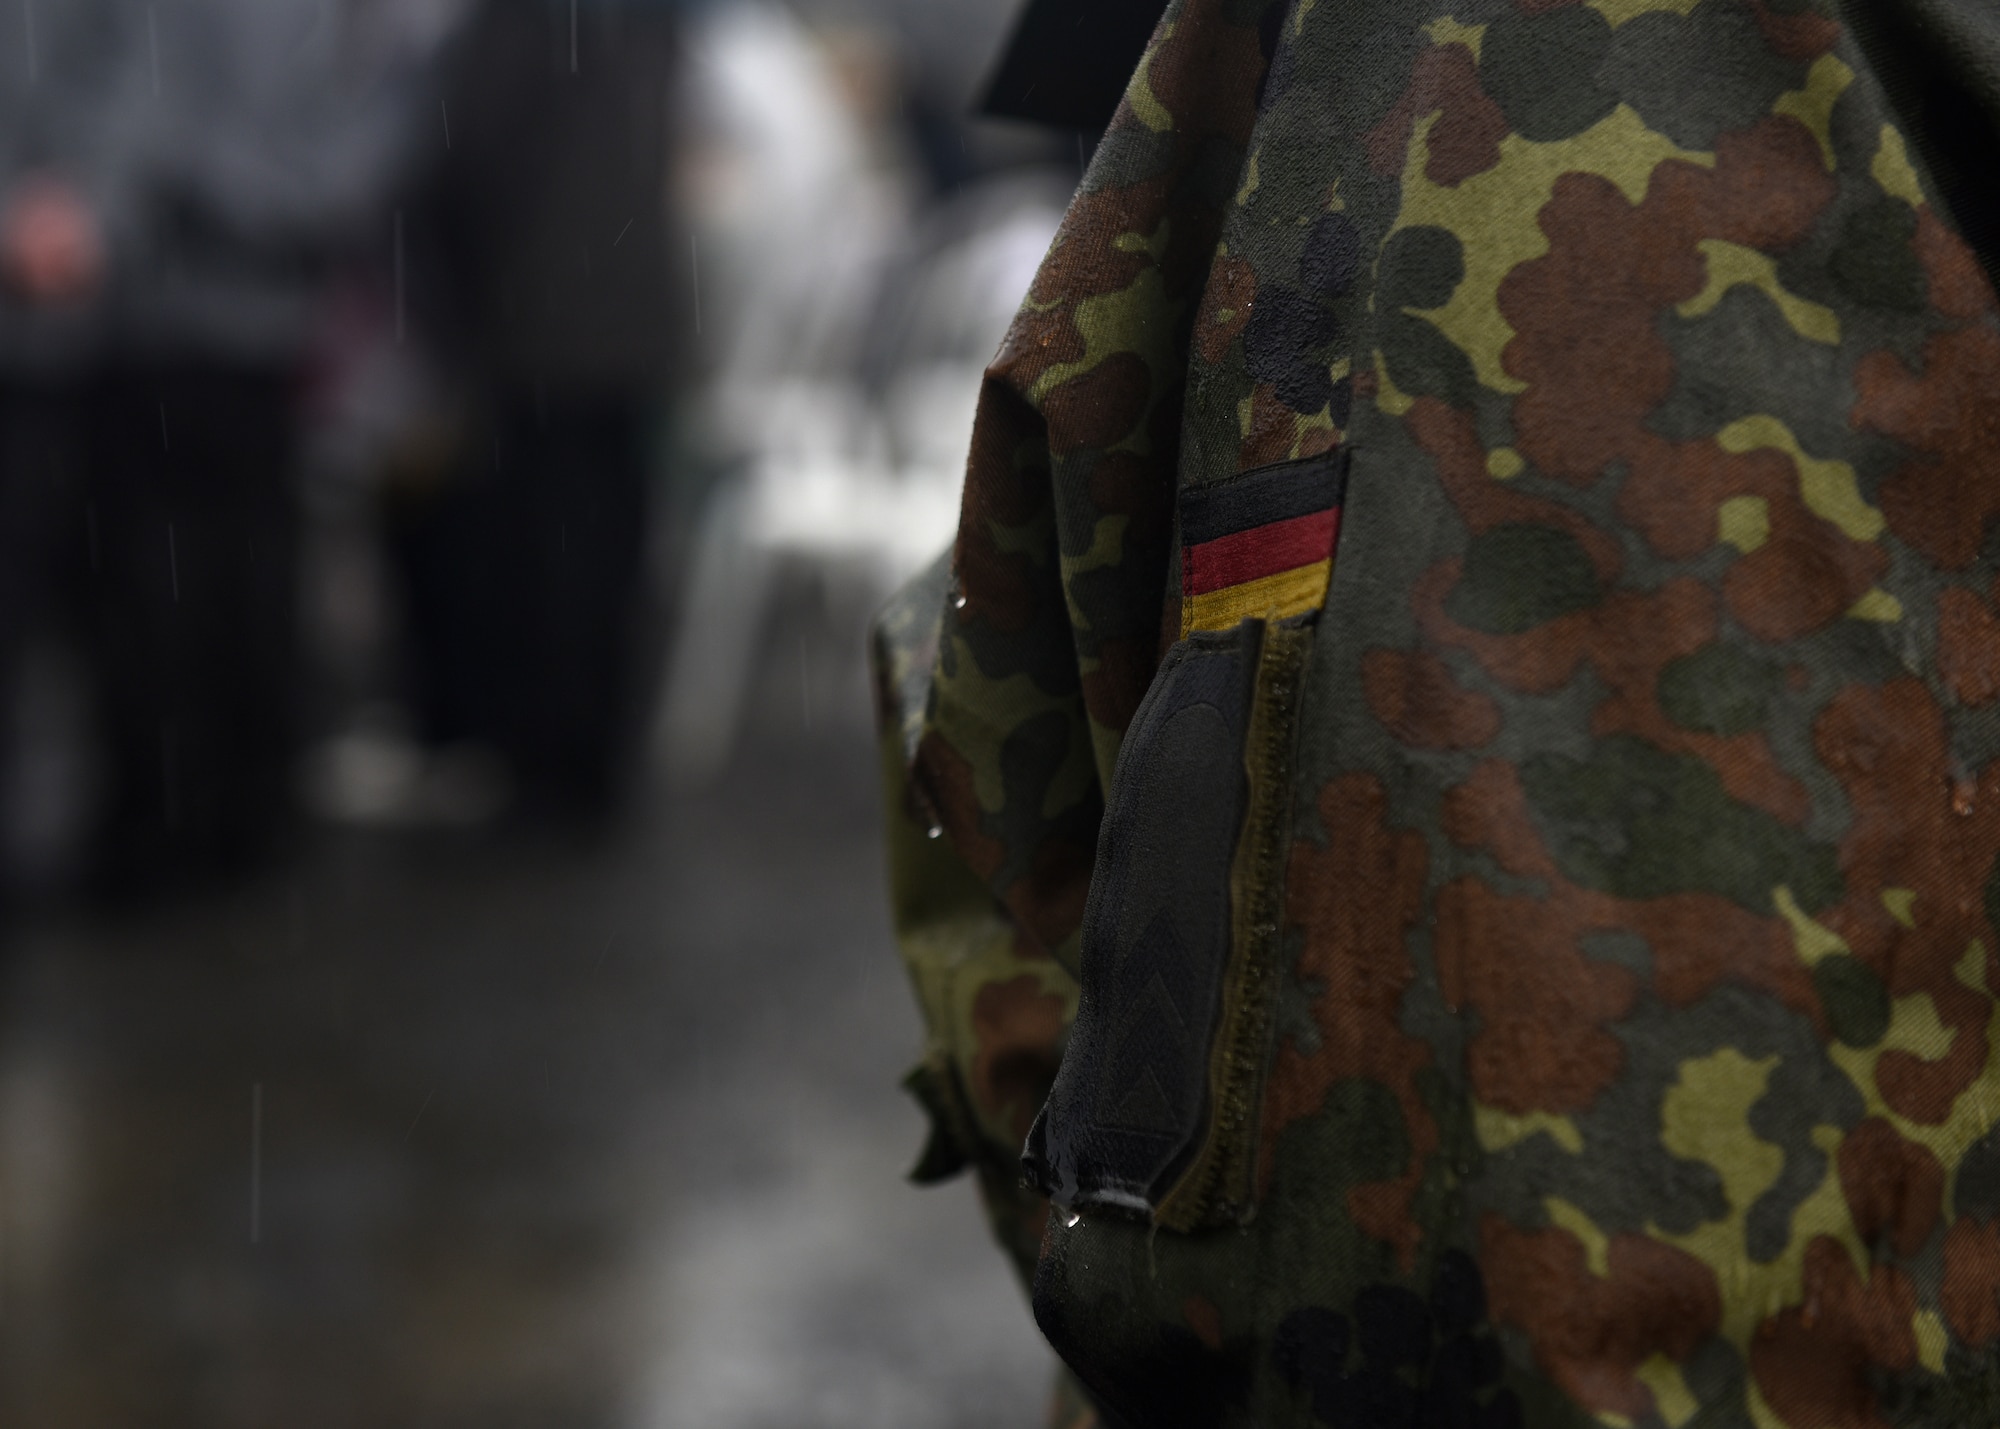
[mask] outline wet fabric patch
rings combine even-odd
[[[1275,621],[1306,614],[1323,605],[1338,535],[1348,464],[1346,448],[1256,469],[1215,484],[1182,493],[1180,503],[1183,638],[1198,630],[1225,630],[1245,619]]]

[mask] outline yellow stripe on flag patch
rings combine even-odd
[[[1204,594],[1186,597],[1183,602],[1182,638],[1197,630],[1227,630],[1247,618],[1277,620],[1312,612],[1322,604],[1330,576],[1331,560],[1327,559]]]

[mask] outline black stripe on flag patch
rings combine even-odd
[[[1193,546],[1275,522],[1322,511],[1342,503],[1348,468],[1347,450],[1344,446],[1328,452],[1257,468],[1210,485],[1183,491],[1178,499],[1182,546]]]

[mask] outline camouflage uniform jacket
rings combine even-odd
[[[1127,1425],[1946,1427],[2000,1422],[2000,807],[2000,314],[1985,271],[2000,17],[1938,0],[1174,0],[985,384],[954,557],[889,611],[878,632],[900,933],[933,1037],[913,1084],[940,1127],[921,1173],[973,1164],[1047,1335],[1110,1422]]]

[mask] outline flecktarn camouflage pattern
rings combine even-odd
[[[1169,8],[985,387],[957,548],[877,629],[900,933],[933,1037],[913,1083],[938,1126],[923,1174],[975,1168],[1046,1334],[1113,1424],[1847,1429],[2000,1424],[2000,373],[2000,315],[1982,262],[1996,148],[1976,146],[2000,69],[2000,17],[1949,0],[1180,0]]]

